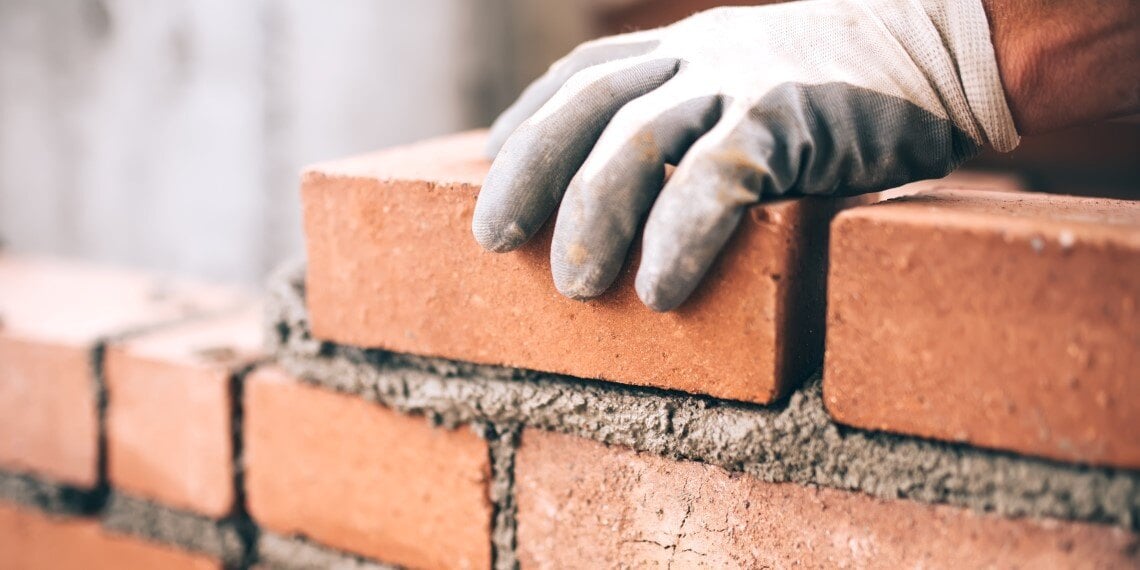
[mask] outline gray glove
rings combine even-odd
[[[640,223],[648,212],[636,285],[641,301],[658,311],[673,309],[688,297],[733,232],[746,207],[763,199],[791,195],[855,195],[946,174],[987,144],[1006,152],[1019,142],[1000,82],[985,14],[979,0],[920,1],[916,0],[814,0],[774,6],[725,8],[706,11],[664,28],[600,39],[581,45],[533,83],[492,126],[488,152],[497,155],[476,204],[472,230],[481,246],[496,253],[515,249],[532,236],[559,205],[551,252],[552,275],[559,291],[572,298],[591,298],[604,292],[617,277]],[[678,166],[665,184],[665,164]]]

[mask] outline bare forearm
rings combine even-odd
[[[1140,112],[1140,3],[1131,0],[983,0],[989,19],[998,65],[1014,119],[1021,134],[1033,134]]]

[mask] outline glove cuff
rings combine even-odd
[[[1015,148],[1020,140],[1005,95],[998,69],[987,16],[980,0],[906,0],[889,2],[873,11],[908,52],[939,94],[942,104],[953,121],[976,140],[1001,152],[1007,152]]]
[[[997,64],[987,16],[980,0],[923,0],[923,7],[938,31],[944,44],[957,64],[958,73],[970,108],[978,124],[991,146],[1001,152],[1011,151],[1017,146],[1020,140],[1006,99]]]

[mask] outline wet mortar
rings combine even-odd
[[[556,431],[672,458],[699,461],[750,474],[766,482],[788,482],[862,492],[877,497],[954,505],[1009,516],[1044,517],[1109,524],[1136,531],[1140,517],[1140,472],[1074,465],[954,444],[849,428],[834,423],[824,410],[818,373],[779,405],[765,407],[655,389],[641,388],[502,367],[486,366],[335,345],[313,339],[308,331],[301,264],[294,264],[279,271],[271,283],[267,317],[270,349],[284,368],[307,381],[345,393],[353,394],[403,412],[422,415],[438,425],[485,424],[495,433],[511,433],[520,426]],[[497,515],[496,527],[515,525],[509,506]],[[510,487],[509,473],[496,473],[496,483]]]

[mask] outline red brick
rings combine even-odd
[[[838,421],[856,426],[955,441],[1068,461],[1140,468],[1140,376],[1140,203],[1058,196],[942,191],[845,212],[833,227],[824,393],[826,405]]]
[[[0,464],[4,469],[37,473],[63,483],[84,487],[94,486],[97,481],[97,441],[98,431],[95,396],[88,348],[47,344],[13,337],[0,330]]]
[[[105,360],[105,376],[108,390],[107,431],[108,475],[112,485],[129,493],[216,518],[229,514],[234,506],[230,380],[234,372],[261,356],[261,314],[257,307],[240,314],[194,322],[148,334],[108,348]]]
[[[632,287],[637,263],[626,268],[611,292],[585,303],[558,295],[549,272],[550,225],[534,240],[516,252],[501,255],[482,251],[471,235],[470,222],[479,187],[489,165],[481,156],[483,133],[471,133],[313,167],[304,175],[303,194],[308,250],[307,296],[313,331],[318,338],[349,344],[667,388],[753,402],[770,402],[818,368],[822,349],[823,297],[827,226],[839,200],[781,200],[752,210],[697,293],[677,311],[659,315],[641,304]]]
[[[675,461],[561,434],[526,430],[516,460],[519,555],[523,568],[575,566],[608,568],[638,566],[733,568],[835,567],[922,568],[1048,567],[1129,568],[1140,564],[1140,537],[1117,528],[1050,520],[1008,519],[955,508],[902,500],[883,501],[863,494],[791,484],[772,484],[700,463]]]
[[[34,472],[57,481],[83,487],[95,485],[97,477],[97,417],[95,387],[89,355],[92,348],[101,338],[146,325],[177,319],[196,312],[230,304],[239,296],[229,291],[193,285],[163,283],[138,273],[100,268],[74,262],[0,255],[0,469]]]
[[[490,562],[489,453],[487,443],[468,429],[448,430],[431,427],[423,418],[406,416],[352,396],[334,393],[300,383],[274,368],[259,369],[246,380],[245,435],[249,512],[262,526],[283,535],[301,534],[328,546],[388,562],[419,568],[489,568]]]
[[[169,546],[155,544],[131,537],[109,533],[102,528],[97,520],[89,519],[51,516],[5,503],[0,503],[0,568],[16,570],[99,570],[147,570],[160,568],[164,570],[199,570],[222,569],[221,562],[201,554],[186,552]]]

